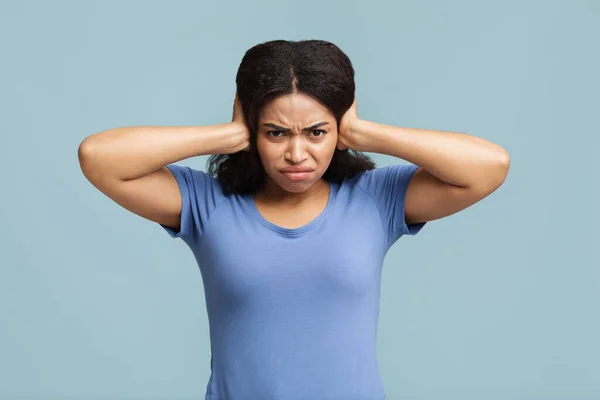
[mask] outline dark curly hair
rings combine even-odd
[[[350,60],[345,53],[332,43],[320,40],[309,40],[295,41],[275,40],[256,45],[248,50],[243,57],[236,76],[237,93],[250,134],[250,150],[229,154],[216,154],[209,157],[207,170],[220,181],[224,194],[240,194],[253,193],[264,185],[266,173],[260,159],[257,148],[257,135],[260,112],[265,105],[279,96],[300,92],[309,96],[330,110],[335,117],[338,127],[344,114],[352,105],[355,95],[354,69]],[[330,164],[322,178],[330,182],[339,182],[376,167],[375,163],[367,156],[351,149],[342,151],[336,148]]]

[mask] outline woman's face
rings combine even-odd
[[[307,95],[300,93],[279,96],[263,108],[260,115],[257,136],[257,148],[264,168],[267,174],[267,187],[275,183],[281,188],[288,192],[297,193],[303,192],[319,181],[329,166],[336,148],[338,134],[336,121],[334,115],[325,107]],[[304,172],[287,172],[287,169],[306,171]]]

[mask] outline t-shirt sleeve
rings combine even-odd
[[[361,175],[358,181],[358,185],[370,196],[378,209],[387,238],[390,245],[392,244],[403,235],[416,235],[423,227],[426,223],[407,224],[405,218],[405,198],[408,185],[411,179],[419,166],[412,164],[397,164],[367,171]]]
[[[203,171],[193,169],[189,167],[172,164],[167,165],[167,167],[176,179],[182,198],[182,206],[179,231],[160,224],[172,238],[179,238],[196,241],[201,237],[212,212],[219,200],[223,195],[217,180],[211,175]]]

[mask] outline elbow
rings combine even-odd
[[[507,171],[510,166],[510,156],[507,150],[503,148],[500,148],[499,153],[498,159],[500,164],[506,167]]]
[[[486,196],[498,189],[506,181],[510,167],[510,158],[508,152],[501,148],[494,156],[490,157],[486,163],[478,172],[473,184],[467,186],[471,188],[471,189],[485,196]]]
[[[85,139],[79,144],[77,154],[80,165],[84,162],[89,159],[91,154],[93,150],[93,144],[89,137]]]
[[[77,153],[80,164],[84,159],[88,158],[92,150],[93,146],[91,142],[89,137],[88,137],[81,142],[78,147],[78,151]]]
[[[98,164],[93,160],[97,159],[97,149],[94,142],[94,140],[91,136],[84,139],[78,146],[77,155],[80,168],[85,177],[89,180],[94,173],[98,169],[93,165]]]
[[[510,167],[510,157],[507,151],[501,148],[497,158],[490,169],[490,173],[488,175],[488,180],[490,187],[491,191],[494,191],[500,187],[505,181],[508,175]]]
[[[499,158],[498,162],[499,166],[500,184],[502,184],[506,178],[508,174],[510,168],[510,164],[511,162],[510,157],[508,153],[505,149],[501,149]]]

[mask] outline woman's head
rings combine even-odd
[[[237,92],[250,133],[250,150],[231,154],[213,155],[209,160],[209,172],[215,174],[227,193],[250,193],[262,188],[269,178],[287,192],[302,192],[321,179],[337,182],[375,167],[374,163],[367,157],[357,152],[341,151],[336,149],[338,129],[341,118],[353,103],[355,94],[354,70],[348,57],[334,44],[320,40],[290,41],[276,40],[257,45],[248,50],[241,61],[236,78]],[[298,180],[281,172],[284,167],[306,167],[312,171],[306,179]],[[326,124],[317,127],[313,126],[322,122]]]

